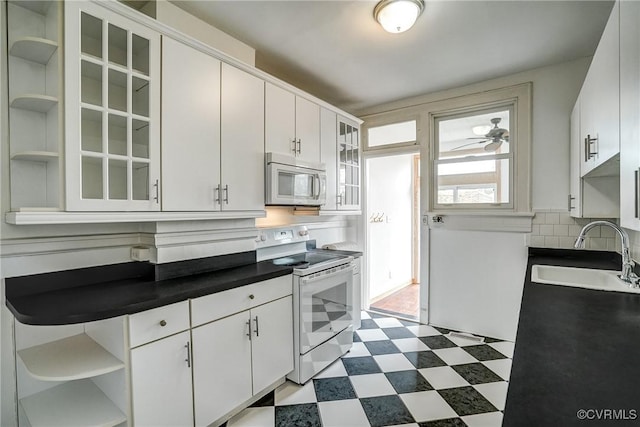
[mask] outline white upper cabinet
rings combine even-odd
[[[572,217],[582,217],[582,202],[581,179],[581,156],[583,147],[580,138],[580,98],[579,96],[571,113],[570,132],[570,193],[568,197],[568,208],[569,212]]]
[[[321,162],[325,164],[326,170],[326,203],[320,208],[323,210],[336,210],[338,198],[337,195],[337,170],[338,165],[337,158],[337,114],[334,112],[325,108],[321,108],[321,117],[320,121],[321,127],[320,131],[321,139]]]
[[[360,149],[359,124],[347,118],[340,116],[338,118],[338,144],[338,210],[350,210],[355,211],[360,210]]]
[[[620,150],[620,221],[622,226],[635,230],[640,230],[639,194],[640,190],[640,3],[631,1],[622,1],[620,5],[620,118],[621,145]]]
[[[264,81],[246,72],[227,64],[222,63],[221,116],[221,185],[220,189],[222,210],[241,211],[249,211],[264,210],[264,139],[265,135],[264,118],[265,107],[264,96]]]
[[[162,209],[166,211],[210,211],[219,209],[220,159],[220,74],[221,62],[207,54],[167,37],[163,37],[162,74]]]
[[[305,161],[316,163],[320,162],[320,107],[316,104],[298,96],[286,90],[267,82],[265,90],[265,151],[290,155]]]
[[[581,140],[583,144],[582,163],[581,171],[583,176],[614,157],[620,152],[620,134],[619,130],[620,118],[620,78],[619,73],[620,43],[619,34],[620,12],[619,3],[616,1],[592,61],[581,92]]]
[[[160,36],[156,31],[92,2],[65,2],[65,125],[66,209],[72,211],[149,211],[160,210]]]

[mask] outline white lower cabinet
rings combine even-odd
[[[193,344],[195,421],[196,426],[205,426],[215,422],[275,383],[293,370],[293,336],[292,295],[268,303],[198,327],[193,329]]]
[[[190,344],[191,340],[189,330],[136,348],[131,350],[131,375],[133,411],[133,426],[193,426],[192,372],[191,367]]]

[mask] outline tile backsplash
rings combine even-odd
[[[583,226],[594,220],[589,218],[572,218],[567,211],[542,210],[536,210],[533,220],[532,231],[527,238],[527,245],[534,247],[561,248],[573,248],[575,241]],[[620,242],[618,234],[613,228],[606,227],[596,227],[589,231],[585,240],[585,249],[598,250],[620,251]],[[640,233],[629,231],[631,243],[632,255],[634,259],[640,259]],[[616,218],[609,221],[617,222]]]

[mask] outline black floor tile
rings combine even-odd
[[[467,427],[467,424],[459,418],[451,418],[449,419],[444,419],[438,420],[419,423],[418,424],[419,427]]]
[[[499,359],[503,359],[507,358],[507,357],[493,348],[487,345],[476,345],[474,346],[468,346],[462,347],[464,350],[477,359],[481,361],[495,360]]]
[[[439,349],[456,347],[457,345],[445,337],[443,336],[427,336],[423,337],[418,338],[425,343],[430,349]]]
[[[361,327],[358,329],[376,329],[380,327],[375,322],[375,321],[371,319],[362,319],[361,322]]]
[[[317,379],[312,380],[315,389],[317,401],[320,402],[327,401],[351,399],[356,399],[357,396],[349,379],[347,376],[341,377]]]
[[[453,369],[468,382],[473,385],[494,382],[505,381],[481,363],[471,363],[469,364],[455,365],[450,367]]]
[[[436,367],[446,366],[446,363],[435,354],[431,351],[421,351],[417,352],[407,352],[403,353],[412,364],[418,369]]]
[[[379,427],[404,424],[415,422],[411,414],[402,401],[396,394],[391,396],[383,396],[359,399],[362,405],[366,415],[372,427]]]
[[[412,332],[405,327],[396,327],[392,328],[382,328],[383,332],[391,339],[413,338],[416,336]]]
[[[364,343],[371,355],[380,355],[387,354],[400,353],[400,351],[391,340],[385,340],[383,341],[368,341]]]
[[[380,373],[381,371],[374,358],[370,356],[366,356],[364,357],[357,357],[343,358],[342,362],[348,375],[359,375],[376,373]]]
[[[445,328],[437,327],[433,327],[441,333],[444,334],[449,334],[447,333],[451,332],[453,331]]]
[[[398,394],[433,390],[433,388],[427,380],[416,370],[411,370],[407,371],[400,371],[384,373]]]
[[[362,342],[362,341],[356,332],[354,332],[353,335],[353,340],[354,344],[356,342]]]
[[[386,318],[390,317],[390,316],[377,313],[373,312],[368,312],[370,316],[372,319],[379,318]]]
[[[458,415],[462,416],[493,412],[498,410],[481,394],[471,386],[439,390],[437,391],[443,398],[454,410]]]
[[[275,404],[275,391],[272,391],[251,405],[251,407],[263,407],[274,406]]]
[[[301,426],[310,427],[322,427],[320,416],[318,409],[317,404],[313,403],[307,404],[280,406],[275,406],[275,427],[281,427]]]
[[[493,343],[505,341],[498,339],[489,337],[485,337],[485,343]]]

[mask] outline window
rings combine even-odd
[[[530,209],[530,184],[531,92],[531,82],[447,99],[424,105],[428,112],[429,138],[429,162],[425,169],[429,175],[428,212],[464,212],[485,215],[490,212],[511,213],[528,213]]]
[[[417,138],[416,134],[417,124],[416,120],[410,120],[401,122],[372,127],[370,127],[367,132],[367,148],[380,147],[392,145],[405,145],[409,143],[415,144]]]
[[[435,179],[437,188],[436,206],[456,205],[493,206],[512,207],[512,196],[514,141],[512,134],[513,103],[490,108],[457,114],[437,116],[434,121],[435,127],[435,146],[437,155],[434,162]]]

